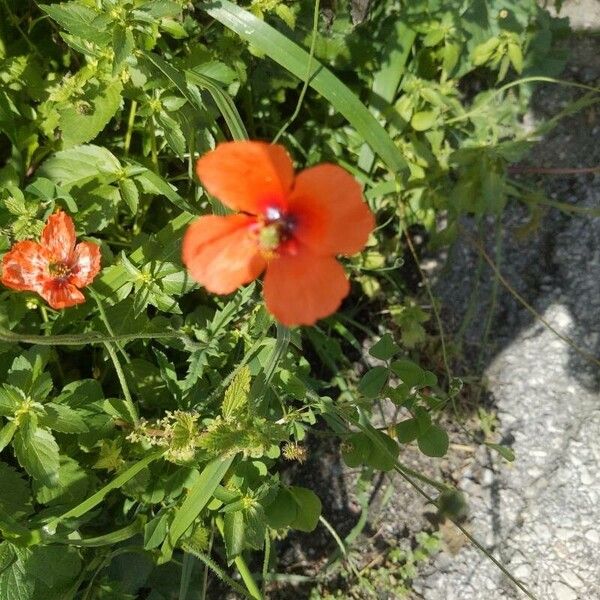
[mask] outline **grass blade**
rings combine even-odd
[[[400,152],[386,131],[353,92],[330,71],[317,61],[313,59],[309,79],[310,85],[333,105],[352,125],[394,174],[398,174],[407,169],[407,165]],[[305,80],[309,54],[302,48],[272,27],[249,12],[226,0],[218,0],[202,7],[205,12],[244,39],[250,42],[260,50],[300,79]]]

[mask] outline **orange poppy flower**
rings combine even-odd
[[[349,283],[341,265],[334,257],[339,254],[352,255],[362,250],[374,225],[373,215],[364,201],[359,183],[347,172],[337,165],[323,164],[305,170],[295,175],[291,160],[282,146],[253,141],[223,143],[199,159],[196,168],[197,174],[206,190],[238,213],[226,216],[202,216],[188,228],[183,241],[183,261],[193,278],[213,293],[226,294],[255,279],[265,270],[264,295],[268,310],[284,325],[309,325],[335,312],[349,291]]]
[[[89,285],[100,270],[100,247],[96,244],[89,242],[76,243],[76,236],[73,221],[66,213],[59,211],[50,216],[43,230],[40,243],[29,240],[17,242],[3,258],[1,282],[11,289],[36,292],[45,299],[52,308],[60,309],[82,303],[86,299],[79,289]]]

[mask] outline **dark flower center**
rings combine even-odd
[[[297,226],[297,220],[294,215],[286,213],[275,207],[268,207],[265,213],[264,223],[260,230],[259,237],[261,246],[266,250],[272,251],[277,249],[281,244],[286,242],[292,238]]]

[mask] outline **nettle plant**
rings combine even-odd
[[[400,270],[409,226],[420,225],[441,245],[453,238],[460,215],[497,213],[517,191],[506,177],[506,165],[522,156],[531,142],[518,124],[536,77],[557,73],[563,61],[552,45],[565,26],[531,0],[377,2],[361,16],[358,3],[281,2],[277,1],[84,0],[48,4],[0,0],[0,251],[3,256],[0,301],[0,597],[25,599],[207,597],[208,571],[246,597],[263,598],[276,565],[273,543],[291,530],[311,533],[323,518],[317,492],[288,479],[286,461],[306,461],[308,437],[317,427],[336,437],[347,466],[419,476],[441,493],[433,502],[448,515],[457,496],[451,487],[407,470],[397,458],[407,443],[433,458],[445,455],[450,441],[439,420],[460,391],[460,382],[423,359],[429,313],[418,294],[405,283]],[[377,428],[371,421],[372,408],[383,399],[398,406],[403,416],[397,423]],[[357,376],[356,361],[367,339],[376,365]],[[264,552],[263,568],[258,565],[248,550]],[[490,435],[485,441],[511,459]],[[197,557],[208,570],[193,569]]]

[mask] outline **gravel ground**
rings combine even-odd
[[[510,443],[518,458],[511,465],[481,447],[465,467],[458,486],[467,494],[471,511],[469,525],[471,532],[518,577],[539,600],[600,600],[600,382],[598,366],[563,342],[504,290],[499,290],[491,334],[483,351],[488,396],[496,408],[504,442]],[[523,240],[517,233],[528,217],[523,208],[513,207],[503,216],[501,253],[495,254],[494,225],[484,224],[487,251],[499,261],[505,277],[561,334],[569,336],[584,350],[600,358],[600,219],[567,216],[553,209],[545,214],[537,231]],[[442,551],[414,583],[414,597],[427,600],[505,600],[523,597],[500,571],[470,545],[464,545],[457,555]],[[600,114],[591,108],[559,125],[532,154],[529,164],[546,167],[590,167],[600,165]],[[443,299],[446,323],[455,330],[462,321],[473,287],[477,258],[472,246],[457,244],[436,289]],[[600,175],[580,175],[565,177],[546,177],[541,181],[549,197],[578,206],[600,207]],[[600,81],[600,39],[596,36],[575,40],[567,79],[597,86]],[[493,274],[484,268],[478,282],[479,300],[465,333],[467,361],[478,355],[494,282]],[[568,89],[543,88],[535,99],[533,119],[555,114],[573,95]],[[600,2],[592,0],[589,10],[600,11]],[[582,5],[572,1],[570,9],[577,12]]]

